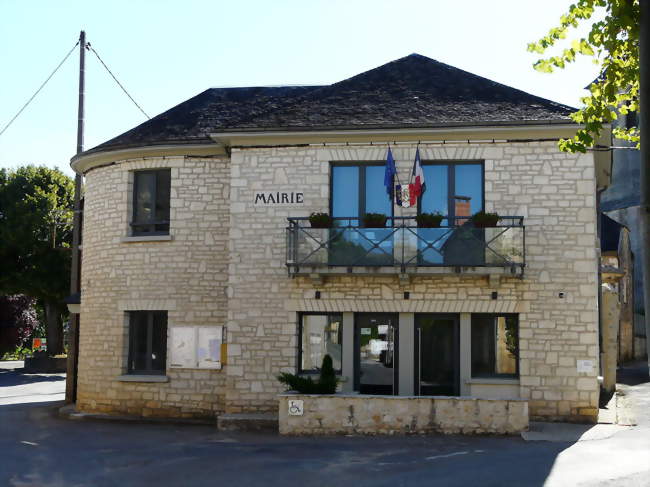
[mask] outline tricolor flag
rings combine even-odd
[[[412,173],[412,179],[414,182],[409,185],[410,193],[411,205],[414,205],[418,197],[419,197],[425,192],[426,188],[424,173],[421,164],[419,148],[417,148]]]
[[[385,170],[384,183],[389,199],[393,202],[394,178],[396,172],[396,168],[395,164],[390,147],[388,147]]]

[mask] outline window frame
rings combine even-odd
[[[320,375],[320,368],[306,370],[302,369],[302,361],[303,353],[302,348],[303,326],[303,316],[317,316],[340,315],[340,333],[341,341],[340,345],[341,349],[341,360],[340,369],[334,369],[336,375],[341,377],[343,366],[343,312],[317,312],[298,312],[297,321],[297,329],[298,333],[297,338],[297,347],[298,351],[297,356],[296,370],[298,371],[298,375]]]
[[[421,166],[435,166],[444,165],[448,166],[447,171],[447,207],[448,214],[446,216],[449,226],[453,226],[456,220],[454,198],[455,194],[455,184],[456,180],[455,173],[455,167],[462,165],[475,165],[480,164],[481,168],[481,181],[482,195],[481,208],[485,211],[485,160],[481,159],[476,160],[470,159],[465,160],[427,160],[421,161]],[[417,207],[417,213],[419,216],[422,212],[422,198],[418,198]]]
[[[129,338],[128,343],[127,366],[127,375],[166,375],[167,363],[168,333],[168,312],[164,310],[135,310],[127,312],[128,316],[128,330]],[[134,358],[135,346],[135,333],[134,318],[139,314],[145,314],[147,318],[147,333],[146,337],[147,343],[147,351],[146,356],[147,368],[143,369],[136,369],[132,368]],[[163,359],[162,357],[163,366],[161,370],[153,369],[151,355],[153,351],[153,330],[155,313],[164,313],[164,332],[165,340],[163,350]]]
[[[170,197],[167,202],[168,211],[171,212],[171,168],[158,168],[156,169],[146,169],[133,171],[133,185],[132,202],[131,223],[130,221],[131,236],[159,236],[170,235],[170,223],[171,217],[167,220],[155,220],[157,202],[158,178],[160,173],[165,172],[169,172],[170,190]],[[138,175],[143,175],[145,174],[153,174],[155,179],[152,190],[153,212],[152,211],[153,219],[148,221],[136,221],[136,213],[138,205],[137,197],[138,193]],[[157,225],[168,225],[167,230],[156,230]],[[152,231],[143,231],[142,228],[147,228]]]
[[[359,167],[365,169],[359,172],[359,186],[358,217],[346,220],[348,223],[353,220],[359,220],[359,225],[366,212],[366,173],[365,168],[370,167],[385,166],[385,161],[330,161],[329,186],[329,214],[333,217],[333,211],[334,171],[334,167]],[[387,227],[393,226],[395,207],[394,199],[391,205],[391,212],[388,216]],[[384,186],[382,186],[387,197]]]
[[[518,313],[472,313],[470,321],[470,379],[520,379],[520,317]],[[515,364],[516,370],[514,374],[504,374],[494,373],[478,375],[474,375],[473,368],[473,358],[472,349],[473,345],[472,340],[472,330],[474,317],[480,318],[514,317],[517,321],[517,334],[516,338],[517,350],[517,355],[515,358]]]

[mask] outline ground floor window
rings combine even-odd
[[[164,374],[166,369],[167,329],[167,311],[132,311],[128,313],[129,319],[129,336],[128,369],[129,374]]]
[[[323,358],[327,353],[331,356],[336,373],[341,373],[342,347],[342,315],[338,313],[311,314],[303,313],[300,317],[299,331],[300,349],[299,368],[301,373],[319,372]]]
[[[473,314],[471,326],[471,369],[472,377],[518,377],[518,370],[519,343],[518,336],[518,315]]]

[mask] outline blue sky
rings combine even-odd
[[[584,86],[596,76],[598,67],[586,60],[553,75],[540,74],[531,68],[536,56],[526,52],[526,44],[543,36],[567,9],[569,0],[428,0],[362,0],[186,1],[146,0],[76,1],[6,0],[0,1],[0,58],[3,64],[0,79],[0,127],[4,127],[74,44],[82,27],[87,33],[87,39],[150,117],[156,115],[210,87],[297,84],[330,84],[414,52],[543,97],[577,107]],[[29,163],[46,164],[72,174],[68,164],[76,149],[77,83],[78,53],[74,53],[28,108],[0,138],[0,167],[13,167]],[[91,52],[87,54],[85,149],[89,149],[145,121],[144,117],[113,82]]]

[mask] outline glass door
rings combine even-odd
[[[454,396],[459,395],[460,387],[459,332],[458,315],[422,314],[416,314],[415,321],[415,393],[419,395],[433,395]]]
[[[398,315],[383,313],[357,313],[355,317],[355,389],[362,394],[394,395],[398,393],[397,375],[398,351]]]

